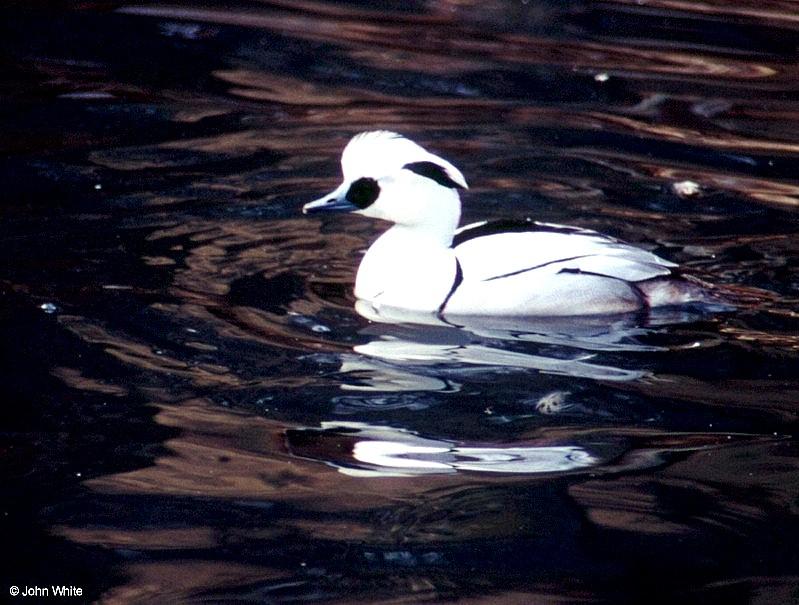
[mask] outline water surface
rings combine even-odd
[[[5,433],[3,526],[11,562],[3,571],[5,586],[82,585],[88,600],[112,603],[205,602],[726,603],[786,603],[799,600],[799,450],[797,443],[799,332],[799,102],[796,95],[799,18],[790,2],[387,2],[121,2],[12,3],[0,24],[3,272],[0,276]],[[358,314],[351,291],[358,259],[384,226],[355,216],[303,218],[300,206],[337,184],[339,151],[354,133],[371,128],[396,129],[449,159],[465,173],[464,221],[523,216],[597,229],[655,251],[702,278],[737,290],[743,304],[733,312],[676,311],[642,317],[425,325]]]

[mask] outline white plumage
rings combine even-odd
[[[363,133],[354,137],[342,152],[343,183],[332,193],[303,207],[305,213],[347,210],[393,222],[393,226],[376,240],[364,257],[357,273],[355,296],[377,308],[387,307],[446,315],[519,316],[555,316],[624,313],[658,306],[710,300],[709,295],[701,288],[676,276],[676,265],[656,255],[591,230],[534,222],[530,220],[482,222],[457,229],[460,216],[459,190],[468,188],[462,174],[451,164],[398,134],[382,131]]]

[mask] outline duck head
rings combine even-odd
[[[356,135],[345,147],[341,160],[343,182],[333,192],[305,205],[302,210],[305,214],[346,211],[389,221],[399,225],[417,228],[428,228],[438,231],[454,231],[460,218],[460,200],[457,190],[469,188],[461,172],[446,160],[427,151],[419,145],[396,133],[385,131],[371,131]]]

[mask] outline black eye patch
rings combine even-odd
[[[367,177],[363,177],[356,180],[351,184],[345,196],[346,200],[358,207],[360,209],[364,209],[371,205],[379,196],[380,192],[380,188],[376,180]]]
[[[447,173],[445,168],[433,162],[427,161],[407,163],[403,168],[411,171],[421,176],[431,179],[440,185],[450,188],[458,188],[463,189],[463,186],[454,181]]]

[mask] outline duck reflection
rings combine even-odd
[[[662,465],[674,454],[736,444],[741,440],[757,439],[754,435],[720,435],[696,433],[666,434],[641,429],[621,432],[604,429],[549,428],[535,431],[518,440],[507,443],[457,441],[423,436],[410,430],[361,422],[324,421],[317,427],[288,428],[285,433],[285,447],[289,455],[295,458],[323,462],[346,476],[356,478],[442,476],[485,474],[500,476],[568,475],[589,472],[593,475],[650,468]]]
[[[494,371],[533,370],[548,374],[607,381],[634,381],[650,375],[650,371],[639,367],[629,367],[636,359],[626,354],[622,359],[617,353],[648,353],[666,350],[663,346],[647,341],[661,327],[694,321],[702,317],[704,309],[666,309],[643,316],[634,314],[613,316],[517,318],[499,317],[446,317],[372,305],[358,300],[355,311],[372,322],[359,332],[370,340],[352,348],[357,355],[342,355],[341,373],[352,378],[341,387],[348,390],[403,390],[446,391],[459,390],[458,377],[478,372]]]
[[[431,474],[449,474],[461,471],[485,473],[522,473],[526,474],[561,473],[596,466],[607,460],[595,443],[592,450],[578,445],[562,443],[516,443],[509,445],[458,444],[445,440],[425,438],[406,430],[354,422],[323,422],[320,430],[310,429],[288,432],[288,445],[294,455],[313,457],[328,449],[324,444],[330,444],[326,461],[344,474],[355,477],[401,477]],[[346,457],[328,454],[350,450]],[[349,444],[347,448],[339,447],[343,440]]]

